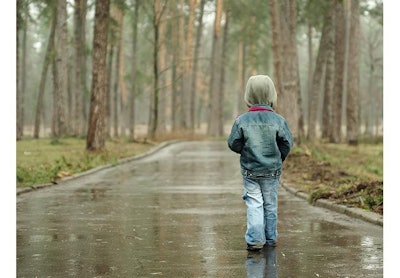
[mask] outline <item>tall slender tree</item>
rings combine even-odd
[[[278,94],[282,94],[282,48],[281,27],[279,12],[279,7],[278,0],[270,0],[269,3],[270,22],[271,28],[272,45],[273,61],[274,71],[273,78],[274,76],[274,81]]]
[[[161,0],[155,0],[153,4],[153,25],[154,31],[153,66],[153,72],[154,76],[153,83],[153,89],[151,101],[150,118],[149,134],[150,138],[155,138],[158,126],[159,102],[159,92],[160,88],[159,81],[159,52],[158,52],[160,44],[160,27],[162,15],[165,8]]]
[[[344,5],[342,1],[335,1],[335,62],[334,60],[335,68],[335,77],[333,90],[332,117],[332,132],[329,139],[331,143],[338,143],[341,141],[342,137],[341,127],[342,123],[342,113],[343,91],[343,84],[345,64],[345,26]]]
[[[308,137],[311,141],[317,139],[317,117],[318,117],[317,113],[320,101],[320,98],[324,96],[322,93],[321,89],[323,85],[323,75],[326,65],[329,53],[332,33],[333,29],[332,22],[332,10],[324,7],[324,21],[323,25],[315,68],[313,75],[313,78],[311,92],[311,97],[309,110],[308,133]]]
[[[55,44],[54,75],[54,99],[53,109],[54,120],[52,132],[52,136],[56,141],[59,137],[67,135],[68,130],[66,114],[66,103],[68,80],[68,75],[67,71],[68,67],[68,54],[67,47],[68,43],[67,18],[67,11],[66,0],[57,0],[57,18],[56,27]]]
[[[87,137],[87,142],[86,146],[87,150],[103,150],[105,147],[105,110],[106,94],[108,86],[107,81],[107,69],[106,65],[107,47],[107,39],[109,19],[110,0],[100,0],[96,1],[95,12],[94,34],[93,41],[93,59],[92,86],[89,123]]]
[[[136,110],[135,108],[137,84],[137,59],[138,45],[137,41],[138,35],[138,28],[139,12],[140,0],[134,0],[134,11],[132,25],[132,48],[131,71],[131,76],[130,80],[131,84],[130,97],[130,105],[129,137],[131,141],[135,141],[135,122],[136,118],[135,116]]]
[[[27,38],[28,28],[29,10],[28,1],[18,1],[17,4],[17,69],[17,100],[16,104],[17,104],[16,139],[19,140],[23,138],[24,132],[25,101],[27,78]],[[22,45],[20,45],[20,32],[22,32]],[[22,50],[20,54],[20,46]]]
[[[43,115],[43,101],[45,92],[45,88],[48,70],[48,69],[51,64],[52,59],[52,55],[54,55],[54,42],[56,22],[56,14],[57,13],[53,12],[49,37],[47,44],[48,43],[42,68],[40,81],[38,90],[38,94],[36,106],[35,120],[34,129],[34,138],[37,139],[39,138],[40,126],[40,122]]]
[[[221,124],[219,113],[222,108],[219,103],[220,97],[219,84],[220,80],[221,68],[222,41],[221,36],[221,29],[222,25],[221,21],[223,13],[223,0],[217,0],[216,7],[216,12],[214,24],[213,39],[212,44],[211,65],[210,63],[211,71],[210,91],[209,108],[208,127],[207,131],[208,135],[214,136],[218,136],[222,135],[220,131],[222,123]]]
[[[347,92],[346,114],[347,124],[347,142],[352,145],[357,145],[358,143],[359,124],[358,123],[358,104],[359,82],[359,53],[360,31],[359,6],[359,0],[350,1],[351,8],[350,27],[349,44],[348,67]]]
[[[80,135],[84,134],[84,103],[83,103],[86,92],[86,54],[85,55],[86,41],[85,37],[86,31],[86,15],[87,5],[86,0],[75,0],[74,3],[74,63],[75,61],[74,70],[74,95],[73,118],[73,122],[72,131],[73,135]]]
[[[193,63],[191,82],[190,103],[190,122],[189,127],[193,133],[195,129],[196,107],[196,90],[198,71],[199,60],[199,55],[201,46],[201,42],[203,26],[203,19],[205,0],[201,0],[199,13],[198,18],[198,22],[196,34],[196,38],[194,54]]]
[[[282,114],[282,115],[286,117],[290,125],[295,138],[299,138],[299,131],[302,131],[302,127],[299,124],[302,118],[302,114],[300,110],[301,106],[300,85],[300,80],[298,66],[297,41],[296,33],[297,27],[297,10],[296,1],[283,0],[281,4],[280,22],[281,30],[282,56],[282,75],[281,84],[280,101],[283,105],[279,105],[279,99],[278,102],[278,107]]]
[[[183,76],[183,85],[184,91],[183,98],[184,106],[183,104],[184,109],[184,113],[183,118],[185,119],[184,123],[184,127],[187,128],[191,126],[192,120],[191,118],[192,114],[190,110],[191,102],[191,97],[190,92],[192,75],[194,48],[194,37],[195,23],[194,25],[195,19],[195,10],[197,5],[196,0],[189,0],[189,12],[187,25],[186,32],[186,43],[185,60]]]

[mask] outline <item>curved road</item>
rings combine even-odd
[[[310,205],[280,188],[279,207],[278,246],[256,254],[245,251],[244,233],[246,226],[246,216],[245,205],[241,199],[242,189],[238,156],[228,150],[225,142],[184,142],[171,145],[148,157],[111,168],[48,188],[17,196],[17,277],[257,277],[383,277],[383,231],[381,227]]]

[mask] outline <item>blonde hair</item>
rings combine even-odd
[[[273,81],[266,75],[256,75],[250,77],[247,83],[244,96],[244,99],[247,105],[250,106],[257,104],[265,104],[269,105],[274,108],[277,102],[277,95]]]

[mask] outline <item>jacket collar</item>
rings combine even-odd
[[[252,105],[249,109],[248,112],[259,112],[257,111],[264,112],[274,112],[274,111],[271,106],[264,104],[254,104],[256,105]]]

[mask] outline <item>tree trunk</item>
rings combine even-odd
[[[278,95],[278,99],[282,93],[282,48],[281,29],[278,0],[270,0],[269,2],[270,24],[271,28],[272,44],[273,61],[274,71],[274,82]]]
[[[234,107],[233,113],[233,117],[235,118],[244,111],[245,107],[244,108],[245,103],[243,99],[244,99],[244,69],[245,67],[244,63],[245,49],[243,39],[242,39],[238,42],[237,63],[237,87],[236,100],[236,104]]]
[[[51,22],[51,27],[49,36],[48,43],[42,68],[41,76],[39,85],[37,102],[36,107],[35,119],[34,130],[34,138],[37,139],[39,138],[40,126],[40,120],[43,114],[43,101],[48,70],[49,65],[50,66],[54,49],[55,25],[56,27],[56,13],[54,13],[53,18]]]
[[[107,69],[106,65],[107,47],[107,39],[109,19],[110,0],[103,0],[101,1],[96,1],[94,29],[93,46],[93,66],[92,87],[89,123],[86,148],[89,150],[103,150],[105,147],[105,106],[107,87]]]
[[[343,2],[339,1],[335,1],[335,78],[333,92],[332,121],[332,131],[330,139],[330,142],[335,143],[339,143],[342,137],[341,134],[341,117],[342,113],[343,91],[343,76],[345,65],[345,22],[344,9]]]
[[[162,12],[162,5],[161,0],[155,0],[153,7],[153,20],[154,36],[153,59],[153,77],[154,75],[153,84],[153,89],[151,105],[150,110],[150,116],[149,137],[154,139],[156,135],[158,124],[158,116],[159,88],[160,90],[159,83],[159,54],[158,50],[159,46],[159,33],[160,23]]]
[[[224,108],[219,106],[219,98],[220,100],[219,91],[219,86],[221,70],[221,21],[223,9],[223,0],[217,0],[217,7],[214,25],[214,29],[212,46],[211,65],[210,97],[209,100],[209,110],[208,127],[207,131],[208,135],[215,136],[220,136],[219,110]]]
[[[118,105],[119,85],[119,65],[120,61],[119,58],[121,49],[117,45],[114,69],[111,71],[115,73],[113,82],[112,97],[112,101],[113,121],[113,136],[115,137],[119,137],[119,131],[118,133],[119,125],[119,116]]]
[[[138,27],[139,5],[139,0],[135,0],[134,15],[133,23],[132,28],[132,45],[131,76],[131,85],[130,104],[130,108],[129,135],[131,142],[135,141],[135,104],[137,84],[136,76],[137,70],[137,39]]]
[[[304,103],[307,103],[307,107],[305,107],[306,111],[309,112],[311,105],[311,98],[312,87],[314,66],[313,42],[313,33],[312,28],[313,28],[312,24],[309,19],[308,21],[307,19],[307,24],[308,30],[307,34],[308,44],[308,66],[307,85],[306,90],[307,94],[307,98]],[[307,121],[308,127],[309,130],[309,120]],[[309,119],[309,113],[306,118]]]
[[[315,69],[313,76],[312,88],[310,97],[311,97],[310,105],[309,110],[309,119],[308,138],[311,140],[315,140],[317,137],[317,113],[320,101],[319,102],[319,98],[324,95],[321,92],[321,87],[323,84],[323,75],[324,69],[326,65],[327,57],[329,54],[331,40],[330,39],[333,29],[332,22],[331,9],[326,9],[324,17],[325,15],[324,23],[321,36]],[[323,114],[326,112],[324,110]]]
[[[107,67],[107,83],[108,85],[106,95],[106,117],[108,120],[106,124],[106,131],[107,137],[111,137],[112,113],[112,106],[111,108],[112,102],[111,98],[113,94],[112,92],[113,78],[114,67],[113,69],[114,58],[115,38],[114,32],[110,26],[108,33],[108,38],[109,44],[108,42]]]
[[[171,108],[171,123],[173,132],[178,129],[177,117],[178,113],[178,88],[178,74],[179,74],[178,70],[179,56],[178,58],[179,53],[178,48],[179,44],[178,39],[179,39],[178,34],[177,27],[176,28],[172,28],[171,33],[172,43],[172,68],[171,75],[172,85]],[[179,26],[178,14],[176,6],[173,10],[173,21],[175,26]]]
[[[178,13],[178,23],[177,27],[178,33],[178,58],[177,63],[178,61],[177,70],[177,85],[178,89],[176,93],[177,94],[176,99],[176,105],[175,109],[177,110],[176,114],[177,126],[179,130],[185,129],[187,120],[185,118],[185,106],[184,108],[185,103],[184,79],[183,80],[184,73],[184,69],[185,47],[185,42],[184,38],[185,28],[185,14],[184,5],[185,1],[181,0],[179,4],[180,9]]]
[[[278,100],[278,106],[282,115],[286,118],[291,128],[291,130],[295,138],[299,137],[300,118],[302,120],[302,113],[300,113],[301,104],[299,80],[297,46],[296,31],[297,22],[296,1],[282,0],[281,24],[282,34],[281,38],[282,46],[282,55],[283,59],[282,68],[281,96]],[[279,106],[280,101],[283,105]]]
[[[191,83],[190,102],[190,125],[189,125],[192,132],[194,133],[195,128],[196,110],[196,93],[197,77],[199,53],[200,52],[202,32],[203,28],[203,16],[204,10],[205,0],[201,0],[200,6],[200,10],[197,29],[195,46],[194,59],[193,63]]]
[[[331,136],[332,128],[332,92],[334,81],[334,47],[335,49],[334,34],[335,19],[334,12],[334,0],[329,0],[329,11],[328,11],[331,22],[330,30],[329,35],[327,41],[327,53],[325,71],[324,94],[323,106],[322,123],[322,138],[328,138]]]
[[[52,135],[55,139],[67,135],[67,129],[66,110],[65,99],[67,95],[67,87],[68,77],[67,73],[68,65],[68,54],[67,47],[68,43],[67,32],[67,15],[66,0],[58,0],[57,5],[57,18],[56,29],[55,44],[56,54],[55,63],[56,71],[55,69],[56,76],[54,76],[55,82],[55,107],[56,111],[55,114],[56,118],[55,126]]]
[[[218,131],[217,135],[219,136],[223,136],[224,134],[224,105],[225,71],[225,66],[227,63],[227,49],[228,41],[229,21],[230,17],[229,16],[229,11],[225,11],[225,21],[223,33],[223,37],[220,69],[221,73],[220,72],[219,88],[217,100],[218,108],[219,106],[218,113]]]
[[[350,33],[349,40],[350,38],[349,47],[348,71],[347,90],[347,105],[346,109],[347,127],[347,142],[351,145],[358,145],[358,135],[359,131],[358,120],[358,110],[359,72],[359,48],[360,32],[359,9],[359,0],[353,0],[349,3],[351,3]]]
[[[189,11],[187,27],[186,32],[187,35],[186,40],[185,67],[183,79],[184,91],[184,114],[185,122],[184,126],[191,129],[192,119],[191,120],[192,115],[191,108],[191,87],[193,74],[192,74],[194,50],[194,37],[195,23],[194,25],[195,19],[195,10],[197,5],[196,0],[189,0]]]
[[[26,83],[27,45],[27,33],[29,14],[29,9],[27,3],[22,3],[23,6],[18,5],[18,8],[21,8],[23,11],[24,18],[19,21],[18,27],[22,24],[22,59],[21,64],[20,64],[19,47],[18,31],[17,34],[17,104],[17,124],[16,128],[17,134],[16,139],[19,140],[23,138],[24,132],[24,126],[25,118],[24,120],[25,112],[25,105]],[[17,29],[20,30],[21,28]]]
[[[74,83],[74,104],[72,116],[73,117],[72,134],[76,136],[83,134],[83,107],[82,103],[85,91],[86,91],[86,81],[84,73],[85,71],[85,36],[86,7],[86,0],[74,0],[74,46],[75,50],[74,57],[75,58],[74,73],[75,78]]]

